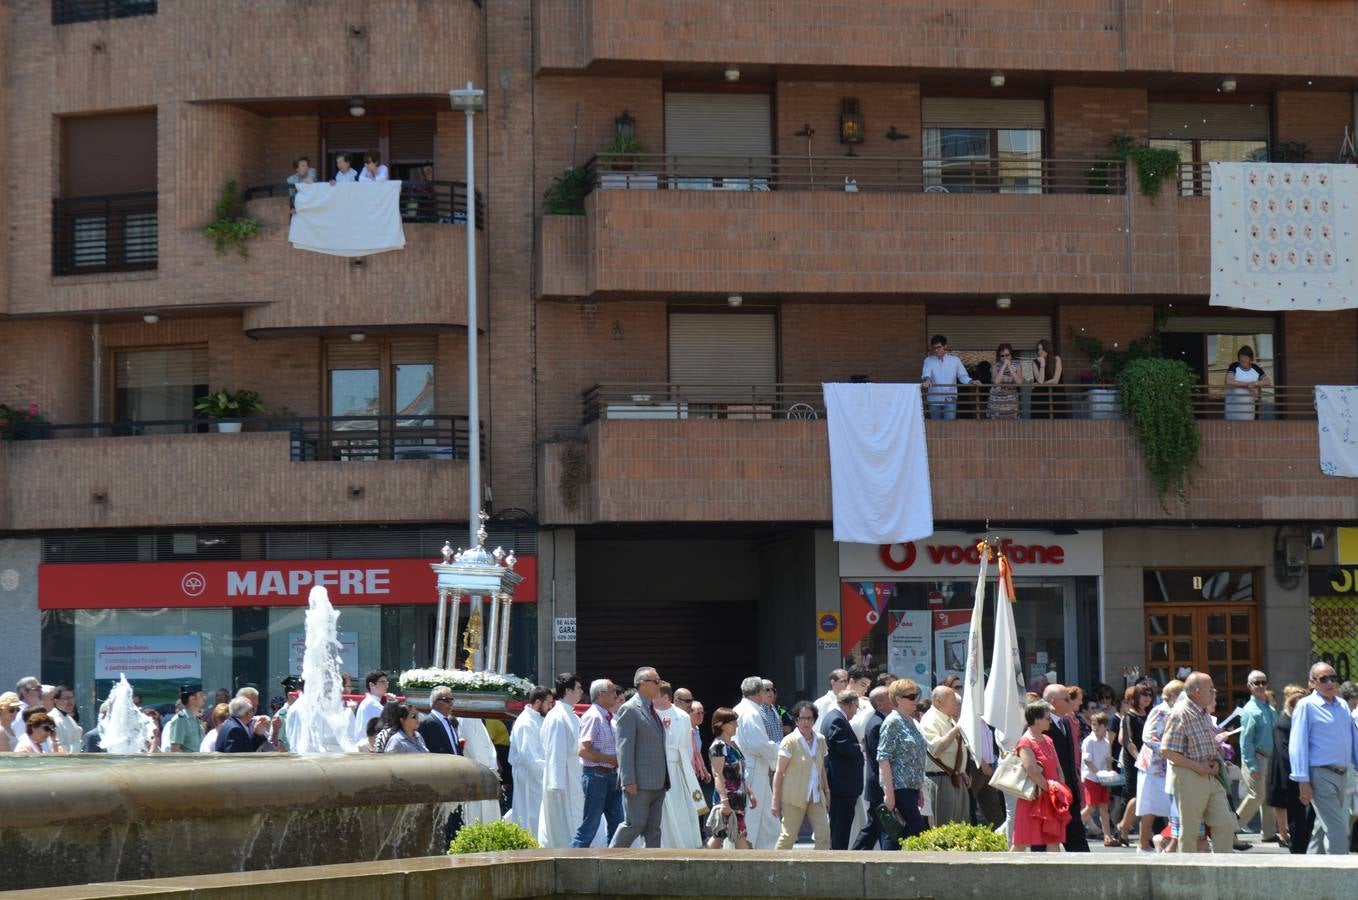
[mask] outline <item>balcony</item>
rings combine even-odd
[[[994,520],[1022,524],[1062,520],[1079,522],[1278,521],[1344,519],[1358,515],[1358,483],[1320,475],[1312,388],[1278,388],[1260,403],[1256,421],[1224,420],[1224,389],[1202,388],[1195,399],[1202,439],[1200,463],[1183,503],[1169,497],[1160,505],[1131,433],[1108,398],[1090,396],[1087,388],[1071,386],[1053,394],[1054,418],[985,419],[982,395],[961,396],[958,420],[926,422],[935,520],[943,522]],[[636,384],[600,386],[586,395],[582,445],[546,444],[540,458],[542,521],[555,524],[631,522],[827,522],[831,519],[828,448],[819,385],[768,385],[739,389]],[[1021,408],[1025,417],[1034,413],[1030,398]],[[996,446],[1004,448],[1002,465],[995,462]],[[586,482],[572,474],[588,470]]]
[[[589,167],[594,189],[585,199],[585,223],[558,216],[545,216],[540,249],[540,296],[589,296],[595,294],[736,293],[875,296],[1022,293],[1061,295],[1204,294],[1209,282],[1209,205],[1168,191],[1154,202],[1129,189],[1123,167],[1100,160],[973,161],[852,157],[689,157],[642,155],[622,158],[602,156]]]
[[[118,19],[157,14],[157,0],[52,0],[52,25],[60,25],[90,21]]]
[[[0,446],[0,530],[157,527],[193,522],[230,525],[444,521],[467,504],[467,424],[465,416],[252,419],[240,434],[204,433],[202,420],[49,425],[50,439],[11,441]]]
[[[1053,5],[1032,0],[986,0],[963,7],[940,0],[830,4],[806,0],[740,5],[737,12],[726,0],[536,0],[537,58],[543,72],[567,72],[585,69],[627,74],[659,75],[667,64],[721,68],[727,65],[800,67],[811,80],[848,68],[941,71],[957,69],[1062,72],[1119,72],[1128,71],[1345,76],[1350,31],[1358,6],[1351,0],[1295,8],[1266,0],[1243,0],[1232,5],[1228,16],[1215,0],[1177,0],[1172,4],[1142,0],[1089,0]]]
[[[157,268],[159,257],[157,192],[147,192],[79,198],[55,198],[52,202],[52,275],[59,276],[150,270]]]
[[[468,195],[466,182],[456,181],[432,181],[427,183],[402,182],[400,202],[402,221],[411,224],[440,224],[465,225],[467,221]],[[258,199],[290,196],[291,186],[285,183],[249,187],[241,197],[246,202]],[[484,231],[485,216],[484,203],[480,191],[474,191],[476,228]]]

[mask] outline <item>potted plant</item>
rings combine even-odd
[[[246,216],[243,202],[239,194],[236,180],[230,180],[225,185],[222,196],[214,210],[214,220],[204,228],[204,234],[213,244],[218,255],[225,255],[232,247],[243,257],[248,256],[248,241],[258,235],[263,224],[260,220]]]
[[[44,439],[50,437],[51,431],[50,423],[42,416],[36,403],[30,403],[26,410],[11,407],[0,403],[0,437],[7,441]]]
[[[250,390],[241,390],[233,392],[222,389],[196,400],[194,407],[194,412],[217,420],[217,430],[222,433],[237,433],[241,431],[242,419],[264,411],[257,392]]]
[[[634,156],[642,154],[642,148],[637,138],[633,135],[617,134],[611,143],[603,149],[602,153],[613,158],[608,161],[610,169],[617,171],[629,171],[634,167],[635,161]]]
[[[1078,382],[1089,385],[1085,418],[1107,420],[1122,418],[1119,397],[1118,376],[1130,362],[1137,359],[1159,357],[1160,339],[1157,330],[1128,344],[1127,349],[1121,349],[1116,341],[1109,349],[1101,340],[1084,334],[1068,333],[1068,343],[1089,359],[1090,367],[1077,373]]]
[[[1113,156],[1117,159],[1134,163],[1141,193],[1153,202],[1159,196],[1162,184],[1166,178],[1177,179],[1181,158],[1177,150],[1135,144],[1130,135],[1120,134],[1109,140]]]

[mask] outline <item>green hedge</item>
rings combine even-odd
[[[1005,837],[984,826],[954,823],[933,828],[902,841],[903,849],[913,851],[1002,852],[1010,849]]]
[[[532,834],[517,824],[501,820],[489,822],[468,824],[459,829],[449,847],[449,855],[527,849],[538,849],[539,845]]]

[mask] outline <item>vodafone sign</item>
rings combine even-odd
[[[883,545],[839,544],[840,575],[847,578],[974,577],[981,558],[976,546],[982,535],[963,532],[937,532],[929,538],[913,542]],[[1036,575],[1050,576],[1103,575],[1102,532],[1088,531],[1073,535],[1054,535],[1049,532],[1027,532],[1005,532],[999,535],[1002,549],[1013,567],[1015,576]]]
[[[204,561],[181,563],[44,564],[39,567],[38,597],[40,609],[162,608],[304,605],[313,586],[325,586],[335,605],[398,605],[433,604],[436,598],[435,578],[428,559],[372,559],[368,560]],[[516,602],[536,601],[536,558],[522,557],[515,570],[526,578],[516,592]]]

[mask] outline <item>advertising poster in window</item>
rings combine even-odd
[[[937,610],[932,613],[934,634],[935,676],[937,683],[952,675],[962,677],[965,670],[972,609],[964,610]]]
[[[121,676],[125,675],[145,707],[153,707],[177,702],[181,685],[202,680],[202,641],[199,635],[97,635],[94,639],[94,675],[98,697],[104,697]]]
[[[841,583],[841,656],[858,659],[870,669],[881,663],[872,658],[871,636],[890,606],[894,606],[900,585],[893,582],[847,581]]]
[[[354,674],[356,678],[361,674],[358,662],[358,632],[342,632],[337,635],[341,645],[341,671]],[[305,652],[305,634],[301,632],[289,632],[289,671],[291,675],[299,677],[303,674],[303,664]]]
[[[887,671],[899,677],[908,677],[923,685],[929,683],[931,663],[930,626],[930,613],[926,611],[910,611],[888,610],[889,627]]]
[[[1310,620],[1311,660],[1325,662],[1333,666],[1341,681],[1351,680],[1354,671],[1358,666],[1358,567],[1343,567],[1312,568],[1310,574]]]

